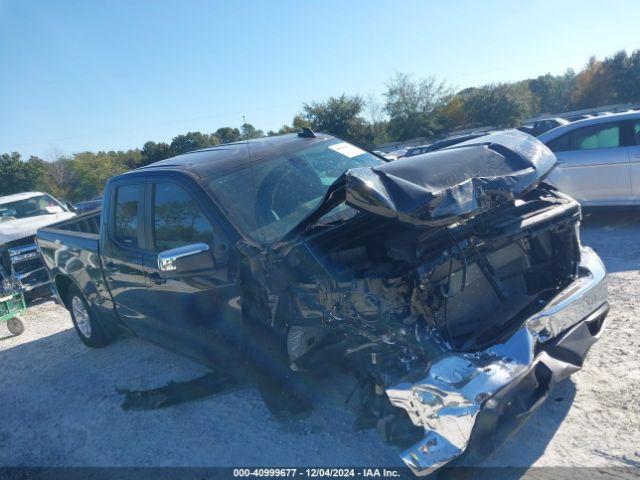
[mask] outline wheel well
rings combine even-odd
[[[68,307],[67,302],[67,297],[69,290],[74,284],[72,280],[68,277],[64,275],[57,275],[54,280],[55,287],[62,302]]]

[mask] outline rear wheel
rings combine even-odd
[[[15,317],[13,318],[8,320],[7,322],[7,326],[10,333],[17,336],[17,335],[21,335],[24,331],[25,329],[24,324],[19,317]]]
[[[89,347],[98,348],[108,345],[115,339],[115,335],[105,327],[96,316],[89,306],[81,292],[74,286],[69,289],[67,300],[67,307],[69,308],[74,326],[78,335],[83,343]]]

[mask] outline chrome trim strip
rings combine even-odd
[[[37,247],[35,243],[31,244],[16,247],[12,247],[7,249],[11,257],[12,256],[13,256],[28,252],[36,251]]]
[[[13,265],[19,264],[19,263],[30,260],[35,259],[39,257],[39,253],[36,251],[31,251],[33,252],[29,252],[20,254],[10,255],[10,260]]]
[[[15,276],[18,280],[22,282],[25,279],[41,271],[45,270],[47,269],[43,266],[34,270],[24,273],[20,274],[16,274]]]
[[[22,291],[26,293],[27,293],[38,288],[49,285],[50,284],[49,280],[41,283],[33,285],[22,285]]]

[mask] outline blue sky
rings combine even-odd
[[[141,146],[146,140],[169,141],[177,134],[195,130],[211,132],[222,126],[239,126],[243,119],[266,131],[290,122],[303,103],[346,92],[378,96],[396,70],[420,77],[434,75],[460,88],[492,82],[517,80],[548,72],[561,73],[567,67],[580,68],[592,54],[602,57],[620,49],[640,49],[640,4],[637,0],[609,2],[580,0],[514,2],[506,1],[265,1],[20,0],[0,0],[0,152],[17,151],[49,158],[56,154],[99,149],[125,149]]]

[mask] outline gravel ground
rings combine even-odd
[[[282,420],[272,418],[254,387],[245,387],[201,400],[156,411],[123,412],[115,385],[135,389],[160,386],[171,380],[187,380],[205,372],[201,366],[135,338],[125,339],[99,351],[86,348],[78,341],[67,312],[50,301],[30,308],[25,316],[27,331],[19,337],[5,336],[6,328],[0,326],[0,466],[165,466],[332,465],[401,466],[397,450],[385,444],[375,432],[355,432],[352,427],[353,416],[344,405],[344,397],[328,382],[318,387],[318,401],[310,418]],[[612,307],[606,332],[591,351],[583,369],[554,390],[550,398],[514,437],[482,464],[488,466],[640,466],[640,338],[636,327],[640,304],[640,214],[636,213],[595,215],[586,217],[582,234],[584,244],[590,245],[602,256],[610,272],[610,302]]]

